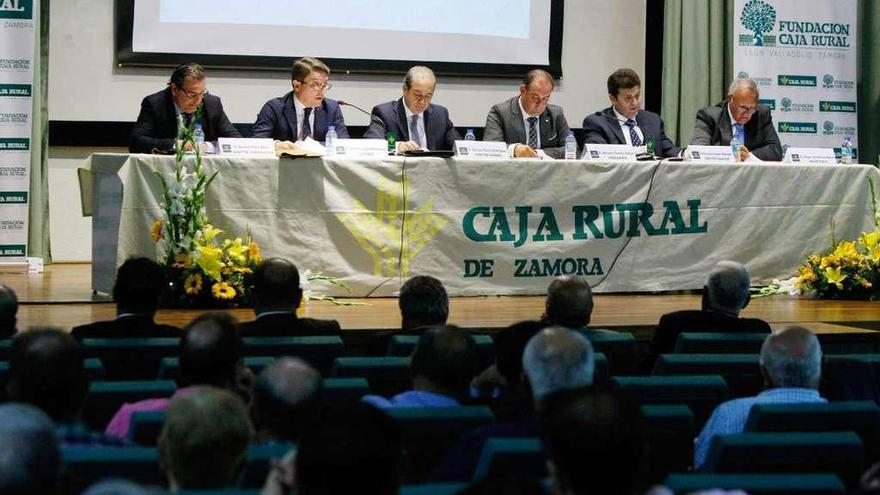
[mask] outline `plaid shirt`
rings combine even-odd
[[[114,437],[103,433],[90,430],[83,422],[75,421],[76,422],[57,423],[56,427],[59,443],[61,447],[79,445],[110,446],[119,446],[121,447],[134,445],[126,438]]]
[[[824,403],[828,401],[820,396],[818,391],[813,389],[795,388],[774,388],[763,391],[758,396],[735,399],[720,404],[714,411],[696,440],[694,455],[694,468],[698,469],[703,465],[707,457],[712,438],[716,435],[729,435],[743,432],[751,409],[754,404],[815,403],[819,402]]]

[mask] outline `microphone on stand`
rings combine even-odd
[[[369,112],[362,108],[350,102],[342,100],[337,100],[337,103],[342,106],[347,106],[352,107],[370,117],[372,121],[377,123],[384,129],[386,128],[386,124],[378,117]]]

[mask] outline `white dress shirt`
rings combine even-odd
[[[411,120],[413,115],[418,115],[418,129],[417,131],[420,139],[421,149],[426,150],[428,149],[427,144],[427,139],[425,129],[424,112],[418,114],[414,114],[408,107],[404,101],[403,107],[405,111],[407,127],[409,131],[410,141],[416,141],[413,138],[413,130],[411,124]]]
[[[297,140],[301,140],[304,138],[303,133],[304,128],[303,123],[306,105],[305,106],[294,93],[294,105],[296,113],[297,125]],[[312,108],[309,118],[309,124],[311,131],[311,135],[314,140],[315,133],[314,123],[315,115],[315,108]]]
[[[626,144],[631,146],[633,145],[632,140],[630,134],[630,128],[626,124],[628,118],[618,112],[616,108],[612,107],[614,113],[621,128]],[[639,127],[637,123],[633,128],[643,144],[645,142],[644,135]],[[631,120],[635,121],[635,118],[631,119]]]

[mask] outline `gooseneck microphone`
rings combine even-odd
[[[385,122],[375,115],[356,105],[350,102],[342,100],[337,100],[337,103],[342,106],[347,106],[352,107],[370,117],[371,121],[375,122],[380,125],[383,129],[386,128]]]

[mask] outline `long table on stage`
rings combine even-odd
[[[833,231],[837,239],[855,239],[860,232],[874,227],[868,182],[880,176],[874,167],[861,165],[820,166],[773,163],[750,164],[674,162],[504,161],[391,157],[383,160],[315,158],[291,159],[206,156],[203,163],[208,172],[220,171],[208,192],[207,211],[212,222],[234,238],[249,230],[267,256],[287,257],[300,267],[338,277],[351,284],[355,296],[393,296],[407,277],[421,273],[440,278],[451,295],[542,294],[552,278],[563,273],[584,276],[600,293],[699,289],[716,261],[730,259],[745,263],[755,284],[793,275],[806,255],[828,249]],[[161,252],[150,236],[150,226],[161,213],[161,184],[154,171],[172,171],[174,157],[96,153],[89,160],[93,214],[93,288],[109,293],[117,265],[130,256],[157,257]]]

